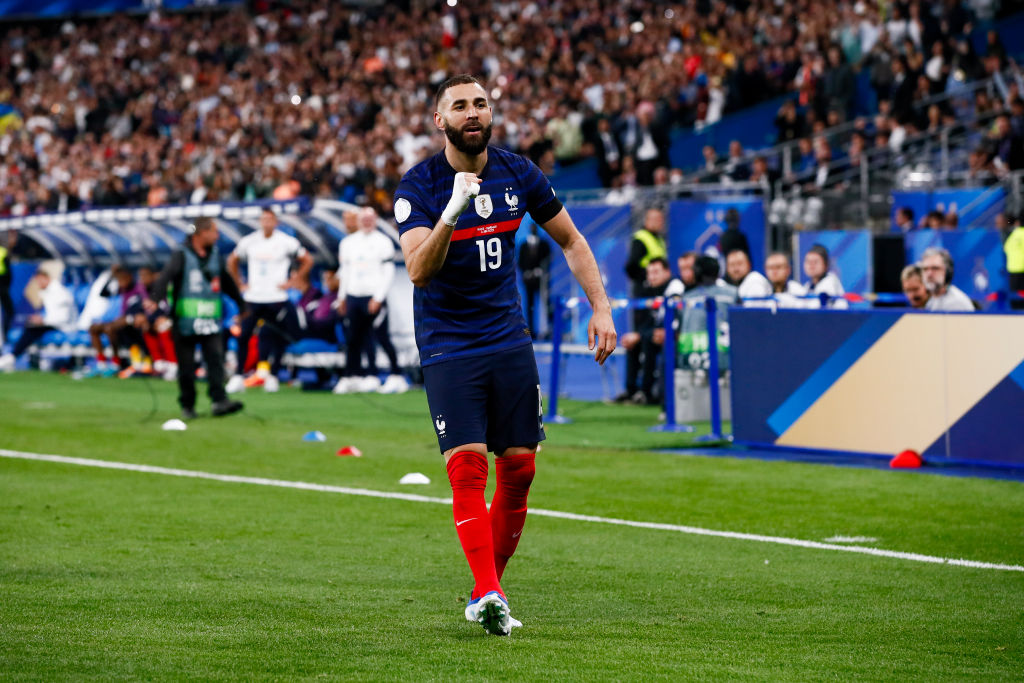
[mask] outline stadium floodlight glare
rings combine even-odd
[[[447,0],[447,5],[450,7],[455,7],[457,4],[457,0]]]
[[[290,100],[293,105],[297,106],[301,103],[302,99],[300,95],[296,94],[295,94],[291,96],[291,100]]]
[[[636,34],[643,32],[645,27],[642,21],[637,20],[633,22],[630,26],[631,31]]]

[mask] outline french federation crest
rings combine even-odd
[[[490,217],[493,211],[493,204],[489,194],[481,194],[476,197],[474,203],[476,213],[482,218],[486,219],[486,218]]]

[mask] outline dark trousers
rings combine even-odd
[[[660,358],[661,346],[654,343],[653,336],[654,329],[650,328],[639,331],[640,339],[636,345],[627,351],[626,358],[626,391],[631,395],[640,389],[648,400],[653,400],[658,392],[655,391],[655,378]]]
[[[389,370],[390,374],[400,374],[400,369],[398,363],[396,350],[390,338],[389,323],[386,303],[382,303],[381,309],[378,312],[373,321],[373,328],[374,338],[386,354],[390,366]]]
[[[262,361],[272,359],[272,371],[275,375],[280,369],[284,351],[288,344],[287,329],[289,325],[288,312],[291,307],[290,302],[278,302],[274,303],[249,303],[250,314],[241,321],[238,342],[239,355],[238,362],[238,373],[241,374],[245,368],[251,336],[258,322],[262,320],[264,324],[259,333],[258,360]]]
[[[179,403],[182,408],[193,409],[196,401],[195,376],[196,369],[195,352],[196,345],[200,346],[203,360],[207,370],[208,392],[212,404],[226,400],[223,339],[220,333],[209,335],[181,335],[175,328],[173,336],[178,365]]]
[[[5,343],[9,334],[14,315],[14,305],[8,286],[0,288],[0,331],[2,331],[2,338]]]
[[[46,333],[56,329],[55,327],[44,325],[26,326],[21,337],[14,346],[12,352],[15,357],[19,356],[27,350],[30,346],[43,337]]]
[[[351,377],[377,374],[376,359],[376,349],[374,341],[373,326],[374,316],[370,314],[368,307],[371,297],[361,297],[347,296],[346,301],[348,324],[346,332],[348,336],[346,354],[346,374]],[[361,356],[366,352],[368,367],[364,369]]]

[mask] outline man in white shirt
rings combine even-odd
[[[240,240],[227,260],[227,269],[239,286],[252,314],[242,319],[238,339],[238,369],[227,385],[228,393],[240,392],[247,386],[263,385],[266,391],[276,391],[278,387],[278,374],[287,339],[285,332],[290,307],[287,290],[296,286],[303,277],[307,276],[313,264],[313,259],[297,239],[277,229],[278,218],[270,206],[263,208],[260,218],[260,230],[247,235]],[[260,335],[266,335],[266,341],[259,355],[256,374],[247,381],[240,377],[246,366],[250,339],[259,320],[265,323]],[[239,261],[247,261],[247,276],[243,282],[239,273]],[[290,276],[292,264],[297,261],[298,265],[296,273]]]
[[[920,262],[920,267],[924,277],[924,284],[931,295],[925,307],[928,311],[961,312],[974,312],[975,308],[970,298],[961,290],[952,284],[953,272],[953,261],[951,255],[946,249],[939,247],[929,247],[924,253]]]
[[[765,271],[767,278],[771,285],[778,306],[786,308],[800,308],[803,304],[801,298],[806,294],[806,290],[797,282],[791,279],[792,272],[788,256],[782,252],[773,252],[765,259]]]
[[[740,249],[734,249],[726,255],[726,271],[729,279],[738,289],[738,294],[744,305],[765,306],[767,302],[762,300],[768,297],[772,297],[773,292],[772,285],[765,276],[753,270],[750,259],[747,253]],[[747,303],[748,298],[755,301]]]
[[[387,322],[386,299],[392,284],[395,270],[395,247],[393,241],[377,229],[377,213],[373,208],[365,207],[358,214],[358,230],[344,238],[339,245],[339,271],[340,283],[337,308],[340,314],[347,317],[346,373],[335,386],[334,393],[377,391],[391,393],[404,391],[409,387],[398,367],[396,352],[390,340]],[[381,345],[388,357],[390,365],[390,374],[383,386],[378,376],[375,341]],[[365,354],[366,366],[362,363]]]
[[[22,335],[9,354],[0,357],[0,370],[9,371],[14,369],[15,360],[48,332],[55,331],[71,332],[74,328],[77,317],[77,310],[72,293],[50,274],[43,266],[34,273],[32,283],[38,288],[42,304],[42,313],[35,313],[29,317]]]

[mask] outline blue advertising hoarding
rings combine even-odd
[[[702,200],[679,200],[671,202],[668,207],[668,243],[670,256],[673,260],[684,252],[693,250],[703,254],[720,255],[719,240],[726,227],[729,210],[735,208],[739,219],[739,229],[747,237],[754,269],[762,270],[766,254],[766,227],[763,200],[759,198],[737,197]]]
[[[803,274],[803,259],[812,245],[819,244],[828,250],[830,258],[830,270],[838,276],[845,292],[863,293],[870,291],[872,284],[872,258],[873,248],[871,232],[867,230],[853,230],[851,231],[830,231],[799,233],[796,260],[793,266],[794,270],[793,279],[803,283],[807,281],[807,277]]]
[[[907,263],[918,262],[926,248],[933,247],[943,247],[949,251],[954,263],[953,283],[973,299],[981,301],[989,294],[1007,290],[1009,286],[1005,268],[1005,258],[999,231],[978,229],[965,231],[946,231],[926,230],[912,231],[905,236]]]
[[[913,211],[915,228],[919,223],[921,217],[933,210],[939,210],[945,214],[950,212],[957,213],[959,228],[993,228],[995,216],[1004,211],[1006,200],[1005,190],[999,186],[988,188],[970,188],[964,189],[942,188],[932,190],[910,191],[896,191],[892,192],[891,227],[892,232],[899,232],[895,219],[896,211],[901,208],[909,208]]]

